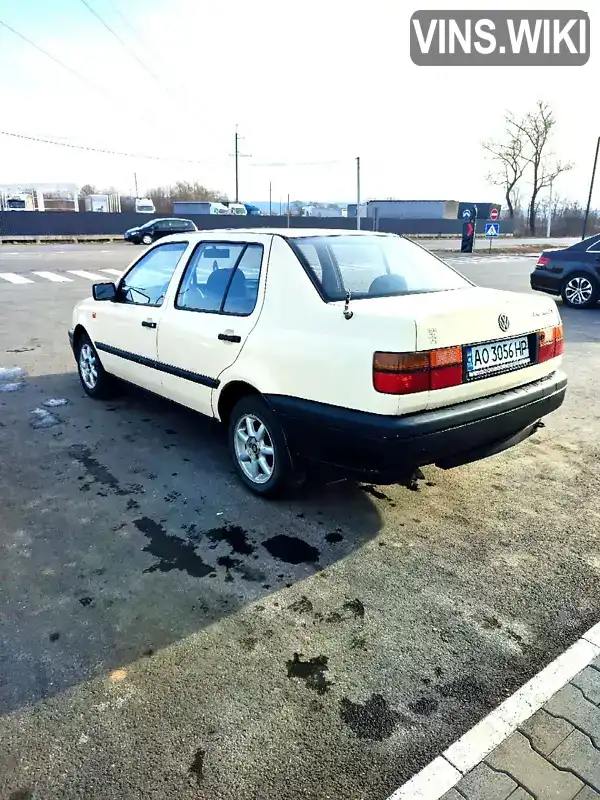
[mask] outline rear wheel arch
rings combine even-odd
[[[219,395],[216,408],[220,421],[227,426],[232,411],[237,403],[245,396],[254,395],[264,398],[258,389],[254,386],[244,381],[238,380],[234,380],[224,386]]]

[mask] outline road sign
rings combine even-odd
[[[495,222],[498,218],[499,214],[499,210],[496,208],[492,208],[490,211],[490,219]]]
[[[497,222],[489,222],[491,223],[486,223],[485,228],[485,236],[488,238],[494,238],[498,237],[499,233],[500,224]]]
[[[465,209],[462,214],[462,218],[468,220],[471,218],[472,214],[471,210],[469,209]]]

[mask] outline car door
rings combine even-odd
[[[100,301],[94,304],[90,333],[105,369],[118,377],[156,392],[162,392],[161,372],[156,368],[157,354],[157,331],[164,309],[164,299],[172,276],[178,263],[188,246],[187,240],[156,245],[146,252],[127,272],[119,282],[116,300],[112,302]]]
[[[258,319],[264,293],[264,277],[268,255],[262,242],[238,241],[203,241],[196,246],[190,257],[174,297],[170,297],[159,327],[158,340],[158,356],[161,363],[169,365],[169,371],[163,375],[164,394],[174,400],[212,417],[212,392],[218,385],[220,374],[236,360],[248,336]]]

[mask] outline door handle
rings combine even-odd
[[[157,323],[153,321],[149,320],[145,320],[141,322],[141,325],[148,328],[155,329],[157,328]]]
[[[241,336],[230,333],[218,333],[218,340],[225,341],[235,343],[241,343]]]

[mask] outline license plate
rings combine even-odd
[[[510,339],[466,347],[466,364],[467,378],[472,379],[490,376],[499,373],[527,366],[531,363],[528,336],[524,336]]]

